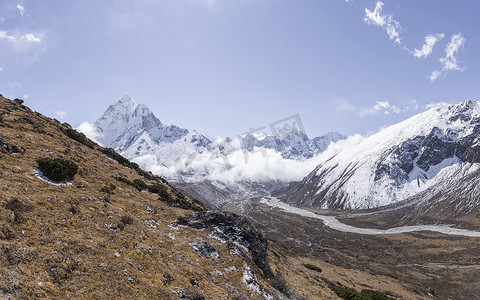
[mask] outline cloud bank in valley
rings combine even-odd
[[[302,161],[282,158],[281,154],[272,149],[256,148],[247,154],[241,150],[237,150],[230,153],[226,156],[213,156],[209,153],[198,154],[189,161],[185,169],[179,169],[178,165],[168,166],[163,165],[152,155],[147,155],[138,157],[132,160],[155,174],[172,179],[179,179],[192,182],[197,181],[218,181],[227,184],[231,184],[242,181],[295,181],[300,180],[313,170],[317,165],[344,149],[360,143],[365,137],[357,134],[339,142],[330,144],[326,150],[313,158]],[[247,161],[244,155],[248,155]],[[183,170],[183,174],[178,172]]]

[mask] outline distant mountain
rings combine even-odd
[[[221,156],[239,150],[245,150],[252,152],[257,147],[274,150],[279,153],[283,158],[301,160],[308,159],[325,150],[331,142],[335,142],[346,137],[335,132],[331,132],[323,136],[310,139],[299,129],[283,127],[279,129],[276,135],[269,135],[258,138],[252,134],[248,134],[242,137],[237,141],[227,138],[218,143],[204,135],[195,131],[190,132],[175,125],[165,126],[145,105],[137,104],[129,95],[124,95],[116,103],[112,104],[94,124],[95,129],[99,136],[98,141],[103,145],[114,149],[129,159],[133,159],[142,157],[144,162],[150,165],[157,165],[169,168],[183,160],[187,160],[201,154],[215,156]],[[160,174],[168,177],[172,174]]]
[[[447,193],[460,181],[465,186],[465,179],[470,174],[478,171],[480,159],[480,102],[468,100],[455,105],[446,105],[432,109],[383,130],[367,138],[357,145],[344,150],[325,160],[298,184],[291,186],[285,194],[285,200],[304,206],[331,209],[362,209],[379,207],[422,196],[423,202],[428,200],[428,192],[435,188],[437,197]],[[472,201],[469,195],[464,195],[464,201]]]
[[[307,135],[298,128],[289,128],[283,127],[274,135],[270,135],[260,139],[251,134],[246,135],[243,139],[243,146],[249,151],[253,151],[254,147],[263,147],[267,149],[272,149],[282,154],[282,157],[288,159],[308,159],[324,151],[331,142],[335,142],[347,138],[337,132],[330,132],[317,138],[309,139]]]
[[[334,132],[310,140],[302,130],[289,127],[279,128],[275,135],[257,136],[247,134],[234,140],[229,138],[214,140],[198,132],[180,128],[175,125],[165,126],[145,105],[137,104],[129,95],[124,95],[115,103],[109,106],[102,116],[94,124],[94,128],[97,134],[97,139],[103,146],[112,148],[124,156],[135,161],[142,167],[177,183],[188,182],[188,190],[195,190],[193,183],[199,183],[198,189],[203,189],[202,195],[214,206],[218,206],[232,199],[247,195],[255,194],[259,191],[269,191],[276,185],[281,184],[283,180],[272,178],[262,181],[250,178],[244,172],[233,179],[219,175],[241,164],[244,169],[249,156],[261,151],[266,159],[266,150],[270,151],[268,155],[280,154],[282,159],[301,161],[309,159],[325,150],[331,142],[335,142],[346,137]],[[233,161],[229,160],[231,156],[235,152],[245,156],[245,162],[243,158]],[[211,178],[213,173],[217,174],[216,178]]]

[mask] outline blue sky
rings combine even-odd
[[[4,96],[24,98],[32,109],[76,126],[82,122],[96,120],[109,105],[127,92],[136,102],[147,104],[163,123],[176,125],[214,136],[233,136],[297,113],[301,116],[307,134],[311,137],[333,130],[346,134],[367,134],[423,111],[427,105],[442,102],[454,103],[467,99],[480,99],[480,35],[476,32],[480,26],[480,2],[472,0],[456,1],[425,0],[421,1],[301,0],[219,0],[53,1],[17,1],[3,0],[0,4],[0,91]]]

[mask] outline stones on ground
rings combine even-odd
[[[207,242],[205,241],[194,241],[189,243],[189,244],[200,257],[210,259],[215,259],[219,258],[219,254],[217,250]]]

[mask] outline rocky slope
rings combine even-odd
[[[134,164],[74,133],[69,126],[32,111],[20,101],[11,101],[0,96],[0,298],[96,298],[215,299],[283,299],[284,295],[272,287],[276,274],[264,274],[266,269],[266,239],[242,217],[229,214],[228,219],[232,226],[223,228],[210,217],[202,230],[180,225],[185,218],[191,218],[192,210],[202,210],[201,205],[174,189],[164,180],[140,169]],[[58,183],[50,181],[37,170],[36,159],[41,157],[60,158],[74,162],[79,168],[72,182]],[[334,299],[334,294],[324,285],[315,289],[327,298]],[[233,227],[235,240],[222,240],[218,237],[229,237]]]
[[[383,130],[367,138],[357,145],[350,147],[325,160],[301,182],[292,186],[286,191],[285,200],[305,206],[328,209],[363,209],[380,207],[423,196],[421,203],[428,197],[437,199],[433,195],[445,195],[457,187],[459,182],[465,182],[470,174],[478,173],[479,165],[480,103],[468,100],[455,105],[446,105],[432,109]],[[464,202],[454,202],[460,207],[469,203],[470,207],[477,208],[478,204],[469,192],[473,187],[467,183],[463,192],[455,198],[462,198]]]

